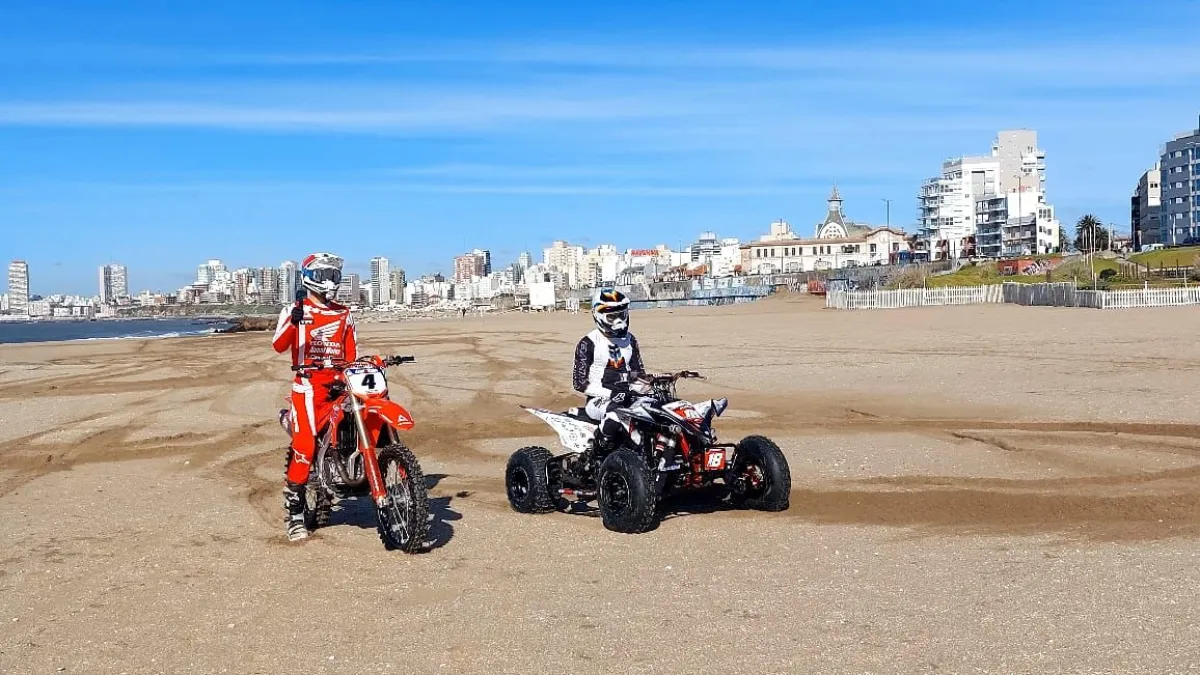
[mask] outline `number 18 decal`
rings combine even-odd
[[[706,452],[706,468],[709,470],[719,470],[724,468],[726,460],[726,455],[724,449],[711,449]]]

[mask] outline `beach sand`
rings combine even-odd
[[[289,381],[286,358],[270,351],[267,334],[0,346],[0,673],[406,673],[1177,672],[1200,667],[1200,344],[1200,313],[1191,308],[1120,311],[982,306],[855,312],[824,311],[817,300],[797,295],[736,307],[635,312],[632,322],[651,369],[700,369],[709,380],[680,385],[684,397],[729,396],[731,408],[717,429],[729,441],[757,432],[776,439],[792,463],[793,492],[788,512],[673,512],[654,532],[633,536],[608,533],[595,516],[514,514],[504,497],[503,472],[508,453],[531,442],[556,448],[547,428],[517,406],[563,407],[576,401],[569,384],[573,345],[591,327],[587,314],[517,315],[362,326],[364,350],[417,355],[418,363],[391,370],[393,396],[411,409],[419,425],[405,437],[430,477],[435,549],[417,556],[382,550],[370,510],[351,504],[306,543],[290,546],[282,536],[280,488],[286,438],[275,420]]]

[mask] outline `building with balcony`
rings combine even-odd
[[[1177,135],[1162,148],[1159,161],[1161,191],[1160,242],[1169,245],[1187,245],[1200,243],[1200,122],[1197,129]]]
[[[918,239],[916,256],[922,259],[936,260],[985,255],[977,238],[977,201],[986,196],[1016,193],[1040,195],[1043,204],[1045,199],[1045,152],[1038,147],[1036,130],[1003,130],[998,133],[988,156],[964,156],[947,160],[943,164],[941,175],[929,179],[922,184],[918,194]],[[995,232],[989,232],[988,252],[997,250]]]
[[[1045,204],[1042,194],[1030,191],[985,195],[976,200],[976,255],[983,257],[1000,258],[1043,254],[1053,252],[1059,245],[1058,236],[1060,224],[1055,217],[1053,207]]]
[[[30,314],[29,271],[27,262],[20,260],[13,260],[10,264],[8,270],[8,311],[13,314],[22,315]]]

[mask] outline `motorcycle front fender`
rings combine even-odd
[[[404,407],[397,403],[388,399],[380,398],[376,399],[366,399],[361,403],[368,418],[373,416],[379,418],[388,425],[398,430],[408,430],[413,428],[415,424],[412,417]]]

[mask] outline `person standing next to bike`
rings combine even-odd
[[[313,253],[301,263],[302,283],[307,294],[291,306],[282,308],[272,345],[279,354],[291,350],[292,366],[309,365],[328,359],[352,361],[357,358],[356,335],[350,309],[332,300],[341,281],[343,259],[330,253]],[[316,445],[316,433],[325,423],[330,414],[329,387],[335,376],[333,372],[317,370],[295,376],[292,386],[290,418],[292,425],[292,439],[287,461],[284,492],[285,524],[289,541],[305,539],[308,534],[304,521],[304,494]]]
[[[636,393],[630,388],[645,371],[637,339],[629,331],[629,300],[623,293],[611,288],[603,288],[597,292],[592,304],[592,313],[596,328],[581,339],[576,347],[573,372],[573,387],[587,397],[586,414],[599,424],[595,439],[595,448],[606,452],[615,449],[624,439],[627,432],[616,411],[631,404]]]

